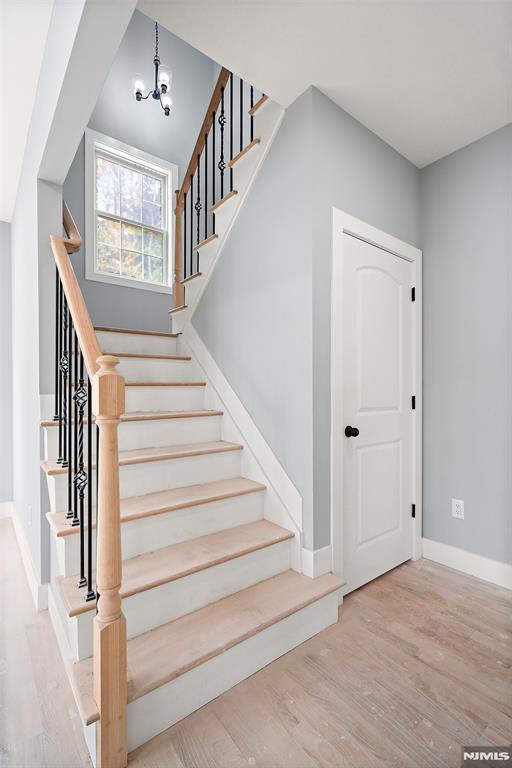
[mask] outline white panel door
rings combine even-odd
[[[343,308],[343,407],[344,421],[341,437],[344,442],[343,462],[343,570],[347,584],[345,593],[355,589],[412,557],[413,444],[412,417],[413,346],[411,289],[412,279],[412,263],[348,234],[344,234],[342,274]]]

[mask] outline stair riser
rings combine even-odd
[[[201,386],[165,387],[152,387],[126,387],[126,412],[145,411],[199,410],[203,408],[205,393],[205,387]]]
[[[119,471],[121,498],[129,497],[184,486],[232,478],[240,475],[240,451],[230,451],[221,453],[208,454],[164,461],[156,461],[120,466]],[[66,475],[48,476],[48,483],[51,512],[67,510],[67,496],[68,492]],[[93,472],[93,483],[95,483],[95,472]]]
[[[337,621],[338,617],[338,604],[336,592],[308,606],[204,663],[163,686],[128,704],[127,711],[127,728],[128,750],[133,750],[278,658]]]
[[[197,368],[192,361],[173,360],[169,360],[154,358],[126,358],[120,357],[119,362],[118,370],[127,382],[163,382],[174,381],[179,382],[194,381],[198,381],[198,373]]]
[[[145,354],[167,354],[169,355],[178,354],[178,339],[170,337],[162,337],[139,334],[111,333],[112,332],[97,332],[97,335],[100,347],[103,351],[114,352],[121,352]]]
[[[147,447],[160,447],[168,445],[180,445],[189,443],[215,441],[220,439],[221,431],[221,416],[209,416],[184,419],[174,419],[152,420],[121,423],[118,433],[119,439],[119,450],[129,450]],[[45,459],[58,459],[58,429],[51,427],[44,430]],[[85,428],[84,445],[87,445],[87,437]],[[95,439],[93,445],[93,455],[95,452]]]
[[[123,559],[127,559],[184,541],[256,521],[263,518],[263,492],[257,492],[241,496],[130,521],[122,524],[121,529]],[[58,538],[56,544],[59,567],[59,574],[67,577],[77,572],[77,567],[80,561],[80,547],[78,534]],[[95,543],[96,537],[94,532],[93,539],[93,562],[95,566]]]
[[[184,577],[177,580],[123,599],[123,610],[127,623],[127,635],[129,639],[205,606],[289,569],[290,565],[290,542],[288,540]],[[70,632],[77,637],[73,644],[80,654],[80,659],[92,656],[92,624],[95,612],[90,611],[69,620],[74,627]]]

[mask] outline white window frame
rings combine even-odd
[[[85,223],[86,234],[85,243],[85,278],[89,280],[156,292],[172,294],[172,277],[174,273],[174,227],[173,206],[174,192],[178,187],[178,167],[174,164],[126,144],[118,140],[90,129],[85,129]],[[96,155],[97,149],[126,163],[139,165],[163,177],[166,188],[166,209],[165,213],[166,229],[165,246],[166,284],[157,284],[133,278],[96,271],[97,228],[96,223]]]

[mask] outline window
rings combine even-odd
[[[172,268],[172,215],[171,208],[172,192],[177,186],[177,167],[94,131],[86,131],[86,278],[151,290],[170,292]]]

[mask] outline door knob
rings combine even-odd
[[[349,425],[350,426],[346,426],[345,431],[345,436],[348,437],[357,437],[359,434],[359,429],[355,427],[353,427]]]

